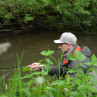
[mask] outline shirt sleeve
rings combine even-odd
[[[68,66],[69,62],[64,64],[63,66],[63,62],[61,62],[60,66],[51,66],[50,68],[49,75],[53,75],[52,76],[56,74],[59,75],[60,73],[60,77],[62,74],[63,76],[67,73],[68,69]]]

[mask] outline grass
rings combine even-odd
[[[50,77],[47,72],[42,72],[34,70],[31,70],[27,67],[26,67],[22,70],[27,71],[29,71],[29,74],[25,74],[22,78],[21,74],[20,65],[22,57],[21,56],[20,60],[17,54],[18,64],[18,68],[17,70],[15,69],[14,73],[12,77],[13,78],[9,78],[8,83],[4,82],[4,78],[8,75],[3,76],[0,81],[0,87],[2,83],[4,85],[1,88],[1,90],[5,88],[5,91],[1,91],[0,93],[0,97],[97,97],[97,89],[93,88],[93,86],[97,86],[97,83],[95,77],[93,75],[89,75],[87,71],[87,73],[82,75],[82,72],[77,72],[81,70],[79,69],[81,68],[77,69],[76,68],[77,76],[73,77],[70,77],[70,73],[74,72],[74,70],[68,71],[66,75],[64,80],[61,76],[58,78],[54,76]],[[91,62],[92,63],[97,61],[97,58],[93,55],[91,59],[92,59]],[[78,51],[77,54],[77,60],[81,60],[82,60],[81,57],[78,56],[80,55],[81,56]],[[75,56],[70,56],[71,60],[72,58],[74,59],[76,55],[75,53]],[[47,55],[46,54],[46,58],[50,56],[53,54]],[[61,57],[59,60],[60,63],[61,59]],[[91,66],[92,70],[94,69]],[[81,59],[78,59],[78,57],[79,57]],[[91,63],[87,63],[88,65]],[[25,81],[23,80],[28,79]],[[49,60],[50,62],[52,61],[50,60]],[[48,60],[47,63],[49,63]],[[89,80],[92,79],[92,81]],[[59,71],[60,73],[60,70]]]

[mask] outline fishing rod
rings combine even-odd
[[[6,67],[8,68],[0,68],[0,71],[8,71],[12,70],[23,69],[22,67],[20,68],[16,67],[18,68],[10,67]]]
[[[12,70],[23,69],[22,67],[18,68],[19,67],[14,68],[16,67],[8,67],[6,68],[0,68],[0,71],[8,71]],[[43,71],[44,73],[44,67],[43,67],[40,69],[42,73]],[[29,69],[29,66],[25,66],[28,67]]]

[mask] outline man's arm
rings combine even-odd
[[[66,70],[64,70],[65,68],[64,67],[60,65],[60,67],[58,66],[50,66],[50,71],[48,72],[50,76],[51,74],[52,76],[56,74],[59,74],[60,71],[60,75],[65,74],[66,74]],[[36,63],[36,62],[32,64],[27,66],[28,67],[30,67],[30,69],[41,69],[45,67],[45,65],[38,65],[41,63]]]

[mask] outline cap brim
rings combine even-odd
[[[59,40],[54,40],[54,43],[65,43]]]

